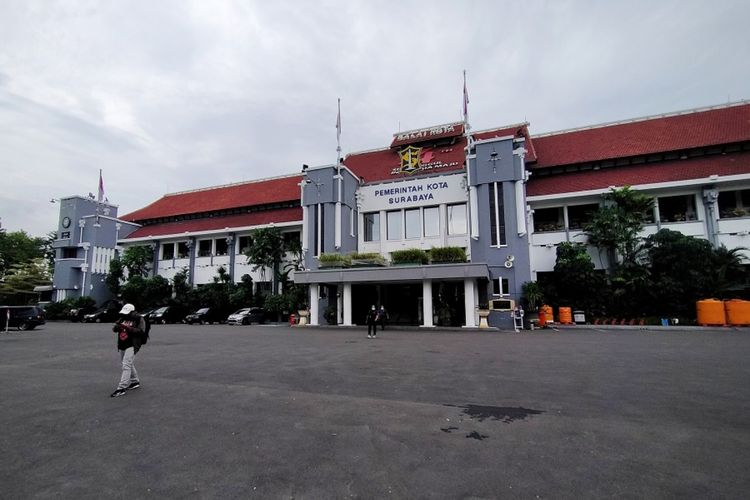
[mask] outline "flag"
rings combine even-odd
[[[464,79],[463,92],[463,109],[464,121],[466,122],[467,121],[468,113],[468,107],[469,99],[466,82],[466,72],[464,69],[463,74]]]
[[[100,168],[100,173],[98,191],[97,201],[100,203],[104,200],[104,187],[102,174],[102,170]]]
[[[340,97],[338,100],[338,110],[336,123],[337,135],[337,145],[340,145],[341,125],[340,101]]]

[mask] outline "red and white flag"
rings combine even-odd
[[[336,123],[337,135],[337,145],[340,145],[341,127],[341,123],[340,102],[340,97],[338,100],[338,110]]]
[[[104,186],[102,174],[102,170],[100,168],[100,173],[98,191],[97,201],[101,203],[104,199]]]
[[[464,69],[463,74],[464,79],[463,92],[463,109],[464,121],[467,122],[468,120],[468,107],[469,99],[466,82],[466,72]]]

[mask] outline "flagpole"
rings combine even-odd
[[[335,222],[334,226],[335,230],[335,248],[338,249],[341,247],[342,237],[342,219],[341,208],[342,192],[343,188],[342,184],[341,167],[341,148],[340,144],[341,126],[341,108],[340,104],[341,100],[339,97],[337,103],[337,120],[336,124],[337,132],[337,153],[336,168],[337,190],[337,196],[335,208]]]

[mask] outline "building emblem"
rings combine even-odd
[[[400,151],[399,153],[401,161],[400,172],[407,174],[412,174],[420,169],[421,165],[421,160],[422,148],[420,147],[408,146]]]

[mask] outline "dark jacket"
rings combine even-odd
[[[118,350],[124,350],[132,346],[135,352],[138,352],[143,342],[144,332],[146,327],[144,318],[141,315],[133,314],[127,316],[123,316],[119,318],[113,327],[113,331],[117,334],[117,346]]]
[[[377,311],[373,310],[370,310],[367,315],[366,320],[367,324],[369,325],[373,325],[376,323]]]

